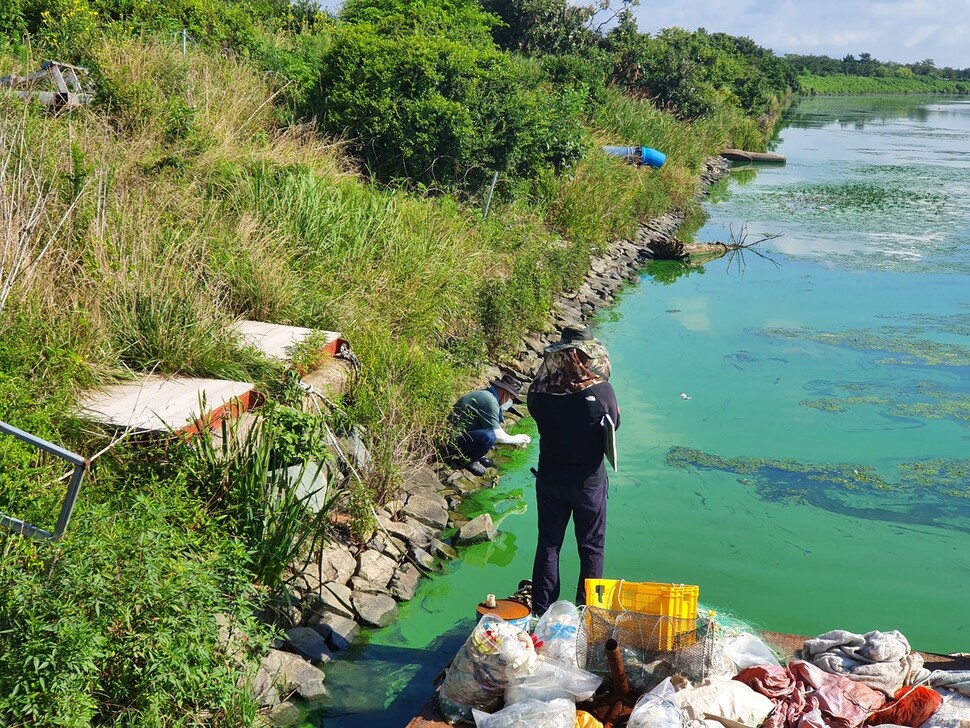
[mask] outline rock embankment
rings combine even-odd
[[[318,552],[306,568],[291,571],[287,592],[266,617],[283,630],[287,641],[271,649],[251,686],[270,723],[280,726],[293,725],[301,719],[300,700],[310,703],[327,698],[322,667],[337,653],[351,646],[363,628],[385,627],[397,618],[397,604],[413,598],[421,578],[440,572],[442,562],[458,557],[458,548],[495,539],[498,533],[488,513],[468,521],[458,513],[464,497],[496,482],[499,473],[490,469],[482,478],[440,462],[416,467],[406,474],[400,495],[375,512],[377,528],[365,546],[334,539]],[[604,255],[592,259],[588,275],[579,289],[564,294],[555,302],[547,330],[527,333],[517,354],[504,368],[495,366],[484,373],[488,379],[509,371],[527,386],[539,365],[543,349],[565,326],[585,323],[600,309],[611,304],[620,288],[639,280],[639,272],[656,247],[671,245],[684,220],[676,211],[643,224],[634,239],[614,241]],[[700,181],[701,195],[729,169],[720,158],[708,161]],[[513,408],[506,416],[513,421],[526,414]],[[358,468],[367,456],[356,458]]]

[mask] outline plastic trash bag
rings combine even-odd
[[[939,690],[943,697],[943,706],[928,720],[920,728],[966,728],[970,723],[970,698],[961,695],[947,690]]]
[[[450,723],[463,721],[472,722],[472,708],[489,712],[501,707],[506,687],[511,679],[521,674],[530,674],[536,671],[537,658],[531,637],[525,632],[494,615],[487,615],[480,620],[447,669],[439,695],[439,703],[444,717]]]
[[[537,651],[541,655],[577,666],[577,639],[580,622],[580,617],[578,609],[575,604],[567,601],[558,601],[553,603],[538,621],[534,630],[535,638],[542,643]]]
[[[740,634],[725,638],[723,642],[723,655],[732,662],[736,669],[734,674],[748,667],[770,664],[776,666],[781,666],[780,662],[764,642],[754,634],[745,632]]]
[[[568,663],[540,657],[536,670],[531,674],[521,674],[510,680],[505,693],[505,706],[514,704],[530,699],[545,701],[563,698],[568,699],[574,703],[590,699],[602,682],[602,678]]]
[[[649,692],[640,697],[634,707],[627,724],[627,728],[684,728],[685,724],[684,717],[679,707],[674,701],[674,695],[676,691],[668,677]]]
[[[750,726],[760,726],[776,706],[773,701],[742,682],[735,680],[715,680],[707,684],[695,687],[689,687],[677,692],[672,699],[688,716],[701,720],[708,714],[714,714]]]
[[[531,728],[574,728],[576,721],[576,708],[574,703],[567,699],[557,699],[549,702],[526,700],[503,709],[490,715],[477,710],[472,710],[476,728],[520,728],[524,726]]]

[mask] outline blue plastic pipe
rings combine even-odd
[[[632,163],[650,166],[656,168],[662,167],[666,159],[666,155],[659,151],[648,147],[632,146],[602,146],[604,152],[610,155],[622,158]]]

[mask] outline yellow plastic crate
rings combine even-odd
[[[650,640],[652,649],[667,650],[679,649],[693,644],[695,639],[699,587],[691,585],[600,579],[586,579],[585,583],[586,605],[617,613],[630,612],[657,617],[653,634]]]

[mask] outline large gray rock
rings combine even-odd
[[[305,572],[307,579],[314,575],[319,583],[333,582],[341,584],[346,584],[356,571],[357,565],[357,560],[348,547],[342,544],[331,543],[322,549],[321,559],[319,561],[322,565],[322,573],[318,573],[320,569],[315,565],[311,565]]]
[[[324,638],[314,629],[307,627],[295,627],[286,631],[287,640],[294,652],[315,664],[324,664],[330,661],[331,657],[330,650]]]
[[[309,512],[315,514],[319,513],[326,504],[329,494],[328,484],[330,477],[330,471],[327,463],[310,460],[303,464],[291,466],[285,470],[285,477],[290,486],[295,488],[296,494]]]
[[[225,613],[216,613],[215,620],[218,630],[218,637],[219,645],[227,656],[234,662],[237,667],[242,667],[246,662],[247,643],[248,639],[246,635],[235,623],[232,617]]]
[[[449,479],[449,486],[462,496],[466,496],[474,493],[478,491],[482,488],[483,484],[481,480],[473,476],[467,471],[456,471],[454,477]]]
[[[283,630],[288,629],[298,624],[300,620],[300,611],[301,599],[287,591],[285,593],[273,595],[256,615],[259,620]]]
[[[399,601],[408,601],[413,598],[421,577],[421,573],[415,564],[407,563],[402,565],[391,580],[389,586],[390,595]]]
[[[352,592],[346,585],[334,583],[328,583],[321,586],[320,592],[309,605],[311,612],[329,612],[353,619],[355,615],[352,605]]]
[[[388,590],[388,585],[380,585],[366,580],[359,577],[353,577],[349,585],[353,592],[365,592],[375,594],[386,594]]]
[[[432,499],[423,494],[411,496],[400,513],[405,517],[409,517],[439,531],[447,525],[448,519],[447,501],[438,495],[440,502]]]
[[[458,533],[456,540],[456,545],[470,545],[494,540],[497,536],[498,532],[493,523],[491,517],[488,513],[484,513],[462,526]]]
[[[319,700],[326,696],[326,690],[324,686],[325,677],[323,672],[299,656],[291,653],[271,649],[261,662],[260,669],[266,672],[272,678],[277,690],[285,694],[296,692],[308,701]]]
[[[391,515],[396,515],[404,505],[406,498],[403,496],[395,496],[386,501],[384,505],[384,510]]]
[[[382,594],[373,594],[362,592],[353,594],[353,605],[363,623],[375,627],[384,627],[390,624],[396,619],[398,608],[393,598]]]
[[[397,567],[397,563],[386,555],[374,550],[366,550],[359,555],[356,576],[366,581],[377,585],[382,588],[387,586]]]
[[[379,531],[367,545],[367,549],[371,549],[383,554],[397,563],[407,554],[407,546],[404,540],[392,535]]]
[[[431,541],[440,533],[440,529],[436,530],[415,519],[408,517],[403,521],[412,527],[413,533],[408,542],[413,545],[424,548],[430,545]]]
[[[327,630],[325,637],[328,644],[335,650],[344,650],[350,647],[360,632],[360,627],[355,621],[333,614],[327,614],[322,617],[316,629],[322,633],[323,628]]]
[[[430,544],[430,552],[434,557],[444,559],[451,560],[457,558],[457,551],[451,546],[438,539],[433,539]]]
[[[352,462],[358,473],[364,474],[370,471],[371,467],[372,459],[365,443],[365,431],[360,427],[355,425],[348,436],[339,438],[336,443],[339,448]]]
[[[267,706],[274,706],[280,703],[279,694],[275,686],[273,677],[261,664],[256,673],[251,679],[247,677],[242,679],[237,683],[240,688],[248,688],[254,700],[255,704],[262,707]]]
[[[388,518],[379,516],[377,520],[381,527],[388,533],[405,541],[409,541],[412,537],[414,533],[414,527],[406,523],[392,520]]]
[[[409,551],[409,557],[419,568],[429,572],[433,572],[438,570],[438,566],[433,557],[425,550],[414,545]]]
[[[405,492],[411,493],[420,489],[424,489],[434,491],[441,487],[441,482],[437,473],[429,467],[425,466],[421,466],[416,469],[405,476],[402,488]]]
[[[276,706],[266,714],[264,718],[269,725],[275,728],[290,728],[298,725],[304,721],[304,711],[292,702],[286,701]]]
[[[440,482],[436,489],[433,490],[425,488],[414,489],[408,496],[408,501],[412,498],[423,498],[434,502],[443,507],[448,507],[445,498],[438,492],[448,486],[441,483]]]

